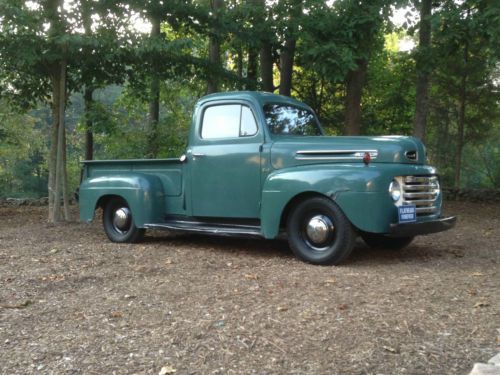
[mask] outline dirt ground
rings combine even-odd
[[[54,226],[46,223],[46,207],[0,208],[0,374],[160,374],[265,374],[466,374],[476,361],[485,362],[500,349],[500,297],[499,292],[500,204],[447,203],[445,211],[459,216],[459,224],[452,231],[419,238],[404,251],[372,250],[360,242],[346,263],[338,268],[307,265],[295,259],[284,242],[218,238],[150,231],[144,243],[133,245],[112,244],[108,241],[99,222],[91,224],[73,223]]]

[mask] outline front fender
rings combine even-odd
[[[388,233],[391,223],[397,221],[397,210],[388,193],[388,187],[394,176],[403,175],[435,174],[435,169],[427,166],[411,166],[399,164],[357,164],[313,165],[283,169],[270,174],[264,183],[262,198],[261,217],[262,234],[267,238],[275,238],[279,232],[282,215],[288,204],[297,196],[305,193],[320,194],[328,197],[335,201],[353,225],[363,231],[378,233]]]
[[[160,222],[162,217],[164,205],[164,191],[163,186],[159,177],[152,175],[131,172],[107,177],[100,176],[87,179],[82,182],[80,188],[80,221],[89,222],[93,220],[95,211],[97,207],[99,200],[108,196],[119,196],[126,200],[132,212],[135,225],[140,228],[144,227],[144,223]]]

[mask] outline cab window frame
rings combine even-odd
[[[202,109],[202,113],[200,123],[198,135],[200,140],[204,141],[221,140],[227,140],[246,139],[255,137],[259,134],[260,130],[255,112],[249,104],[240,102],[226,102],[222,103],[212,103],[206,106]],[[206,112],[212,108],[217,107],[224,107],[227,106],[239,106],[238,127],[238,135],[236,136],[204,136],[203,132],[205,128],[205,120]],[[242,134],[242,130],[243,108],[247,108],[250,112],[252,117],[255,130],[254,134]]]

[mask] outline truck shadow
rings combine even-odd
[[[235,254],[253,259],[258,258],[270,259],[281,258],[289,260],[296,259],[289,247],[286,239],[269,240],[259,239],[252,239],[232,237],[212,236],[200,234],[172,233],[158,232],[145,237],[144,244],[167,244],[182,248],[195,249],[201,252],[205,251],[228,254]],[[369,248],[362,240],[358,239],[352,253],[342,264],[346,266],[359,266],[410,262],[423,263],[428,262],[446,255],[443,250],[427,246],[423,247],[414,242],[406,248],[401,250],[395,250],[380,248]]]
[[[344,263],[345,265],[354,266],[376,265],[383,264],[406,263],[410,262],[415,263],[425,263],[443,257],[443,253],[441,249],[437,249],[430,247],[423,247],[418,245],[418,243],[413,243],[404,249],[398,250],[383,248],[372,248],[366,245],[363,241],[358,239],[355,248],[349,257]]]
[[[286,240],[271,240],[235,237],[213,236],[201,234],[173,233],[160,232],[162,234],[156,233],[153,236],[149,235],[145,237],[143,242],[146,244],[167,244],[181,248],[189,248],[185,250],[198,250],[201,252],[206,251],[219,253],[244,255],[253,258],[263,258],[267,259],[280,258],[294,259],[294,255],[289,248]]]

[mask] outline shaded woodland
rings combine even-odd
[[[136,1],[46,0],[42,1],[0,0],[0,196],[49,196],[49,221],[68,219],[68,197],[78,186],[80,161],[86,159],[167,157],[180,155],[184,150],[194,102],[204,94],[218,91],[261,90],[294,97],[311,105],[329,135],[413,135],[426,142],[430,162],[439,168],[443,184],[450,187],[495,188],[500,187],[500,44],[500,3],[492,0],[438,1],[402,1],[240,0]],[[396,25],[391,15],[399,9],[407,9],[406,21]],[[400,46],[413,41],[414,48],[404,50]]]

